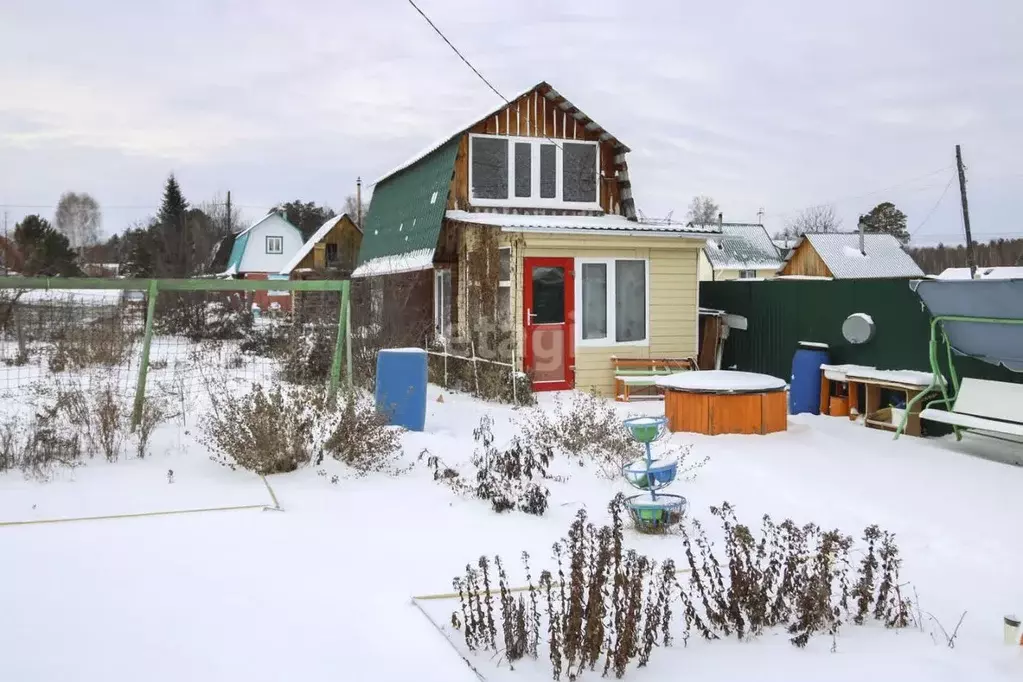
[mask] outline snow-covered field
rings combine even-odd
[[[401,477],[342,478],[336,486],[311,469],[268,478],[285,512],[245,510],[51,524],[0,526],[0,680],[111,682],[206,680],[278,681],[403,680],[456,682],[477,679],[452,646],[410,602],[410,596],[450,591],[452,578],[480,554],[502,554],[512,565],[522,550],[530,551],[535,569],[551,566],[550,545],[564,534],[580,506],[598,523],[607,521],[606,503],[627,484],[600,478],[592,467],[563,468],[569,480],[551,485],[551,507],[543,519],[516,512],[497,515],[483,502],[456,497],[421,464]],[[788,432],[763,437],[674,434],[671,444],[691,443],[694,456],[711,458],[694,481],[671,487],[689,498],[691,514],[716,527],[706,508],[728,499],[752,525],[765,513],[859,534],[871,522],[896,533],[903,555],[902,579],[914,585],[922,607],[950,630],[967,611],[952,650],[929,615],[922,628],[894,632],[875,626],[844,626],[833,654],[830,637],[815,638],[805,650],[795,649],[781,633],[749,643],[696,641],[655,652],[647,669],[630,668],[625,679],[659,682],[689,678],[703,682],[743,680],[1023,680],[1023,647],[1002,644],[1002,616],[1023,610],[1023,535],[1020,531],[1023,469],[975,457],[970,452],[1004,456],[1008,445],[967,437],[967,441],[900,439],[835,418],[791,416]],[[272,503],[259,477],[213,464],[197,443],[194,429],[162,428],[150,458],[109,464],[98,460],[46,484],[24,480],[19,473],[0,476],[0,522]],[[426,432],[403,435],[406,458],[413,462],[424,448],[453,465],[467,461],[473,449],[472,431],[484,414],[493,415],[498,443],[514,434],[511,421],[520,411],[470,399],[431,388]],[[526,664],[513,672],[482,654],[470,659],[488,680],[549,680],[548,663]],[[655,558],[682,559],[680,538],[640,536],[629,530],[628,543]],[[444,626],[458,602],[429,601],[424,606]],[[662,406],[650,402],[619,409],[657,415]]]

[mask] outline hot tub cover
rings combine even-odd
[[[717,393],[772,391],[784,389],[786,385],[785,381],[769,375],[729,370],[708,370],[706,371],[688,371],[674,374],[656,379],[656,384],[662,388]]]

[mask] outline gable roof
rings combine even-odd
[[[440,138],[435,142],[379,178],[372,184],[376,184],[413,165],[448,142],[460,136],[467,130],[492,116],[494,116],[518,100],[534,91],[542,88],[546,89],[544,97],[549,100],[560,100],[557,106],[581,123],[590,131],[598,132],[600,141],[611,140],[615,141],[618,153],[627,153],[631,150],[607,132],[565,98],[546,82],[542,81],[507,99],[495,108],[481,115],[444,137]]]
[[[1023,279],[1023,267],[1017,266],[997,266],[993,267],[976,267],[976,279]],[[936,278],[943,280],[971,280],[970,268],[966,267],[954,267],[945,269]]]
[[[414,252],[418,252],[417,263],[422,261],[422,249],[435,249],[443,222],[460,139],[465,132],[533,93],[549,107],[555,107],[601,141],[612,142],[618,158],[630,150],[545,82],[540,82],[474,119],[401,164],[377,180],[363,227],[363,237],[358,260],[359,266],[371,260]],[[634,207],[627,172],[618,180],[622,191],[621,208],[627,216],[634,217]],[[620,158],[620,167],[624,169],[624,160]]]
[[[704,252],[715,270],[735,269],[740,270],[777,270],[783,263],[776,247],[761,223],[721,223],[721,236],[708,239]]]
[[[801,238],[787,258],[787,263],[807,240],[836,279],[868,279],[922,277],[924,273],[895,237],[889,234],[864,234],[864,256],[859,249],[859,233],[808,233]]]
[[[293,225],[283,216],[271,210],[264,216],[252,224],[247,228],[234,236],[234,240],[225,270],[220,274],[227,275],[233,275],[238,274],[243,256],[249,240],[249,236],[252,230],[269,219],[276,217],[295,230],[299,230]]]
[[[281,269],[280,274],[290,274],[306,256],[314,249],[315,245],[325,238],[334,227],[345,218],[349,218],[347,214],[342,214],[333,217],[324,222],[310,238],[304,242],[302,246],[285,267]],[[358,225],[349,219],[358,230]]]

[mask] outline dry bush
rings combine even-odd
[[[146,397],[143,402],[136,430],[137,441],[136,454],[139,459],[143,459],[148,455],[151,438],[154,431],[158,426],[168,420],[170,415],[165,403],[159,400]]]
[[[194,342],[205,340],[226,340],[243,338],[253,324],[252,314],[248,307],[246,297],[236,292],[166,292],[157,297],[157,309],[154,318],[154,332],[161,335],[183,336]]]
[[[685,643],[693,631],[709,641],[731,636],[748,642],[769,629],[783,629],[796,647],[804,647],[812,635],[825,632],[835,638],[844,622],[860,622],[869,614],[890,629],[908,626],[912,604],[902,597],[898,572],[900,560],[893,536],[872,526],[863,533],[869,547],[853,589],[849,555],[853,540],[837,531],[822,531],[813,524],[800,527],[788,520],[777,526],[766,516],[760,539],[736,520],[732,507],[726,503],[710,511],[721,521],[725,535],[724,550],[716,553],[697,523],[682,535],[690,579],[681,584],[673,561],[658,563],[623,547],[624,498],[619,495],[610,503],[611,524],[597,529],[580,510],[566,537],[552,546],[555,566],[542,572],[534,584],[527,554],[523,554],[527,586],[515,599],[501,559],[482,557],[453,582],[461,607],[450,616],[453,627],[462,630],[467,648],[502,655],[513,666],[519,659],[549,656],[553,678],[575,680],[589,670],[621,678],[633,662],[639,667],[647,665],[655,648],[670,645],[679,634]]]
[[[536,400],[532,390],[532,384],[527,375],[520,372],[514,372],[508,367],[480,361],[475,363],[470,359],[432,355],[429,358],[429,381],[450,390],[463,392],[485,400],[515,405],[534,405]],[[440,350],[436,345],[433,349]]]
[[[54,416],[43,413],[30,418],[7,416],[0,424],[0,473],[12,470],[20,470],[28,477],[40,480],[48,480],[56,468],[75,468],[81,464],[82,454],[81,441],[76,433],[67,431],[55,424]]]
[[[276,384],[267,389],[257,383],[247,395],[225,400],[212,395],[214,408],[203,420],[203,442],[212,452],[211,459],[231,468],[241,467],[262,474],[291,472],[312,461],[318,465],[328,456],[350,467],[359,475],[374,471],[396,472],[392,466],[400,451],[400,430],[387,426],[384,418],[377,414],[371,400],[355,394],[344,394],[332,405],[323,389]]]
[[[54,373],[97,366],[115,367],[124,364],[132,353],[134,346],[134,334],[120,325],[87,324],[69,328],[53,338],[54,346],[49,362],[49,370]]]
[[[282,351],[276,356],[281,364],[281,379],[293,383],[307,383],[322,382],[330,373],[337,342],[337,328],[320,324],[310,324],[291,326],[287,337],[287,341]]]
[[[337,409],[338,416],[336,425],[325,443],[324,452],[336,460],[351,467],[357,474],[361,475],[376,471],[398,473],[395,464],[397,458],[402,454],[400,429],[388,425],[387,417],[377,411],[374,401],[367,395],[352,391],[339,396]],[[322,455],[316,460],[317,465],[322,459]]]
[[[430,455],[425,451],[428,466],[433,470],[434,480],[442,483],[458,493],[490,502],[493,509],[498,513],[515,509],[541,517],[546,512],[550,493],[543,481],[556,479],[547,473],[552,456],[550,447],[526,446],[516,437],[504,451],[494,447],[493,420],[488,414],[482,418],[479,425],[474,431],[474,438],[478,446],[475,450],[471,462],[476,476],[464,477],[457,471],[446,465],[439,457]]]
[[[77,434],[80,440],[82,453],[90,458],[100,455],[110,462],[118,461],[121,457],[123,446],[131,429],[132,400],[123,398],[108,382],[92,381],[87,377],[75,377],[57,379],[47,397],[52,399],[42,412],[50,423]]]
[[[316,422],[316,413],[321,399],[309,391],[277,384],[267,389],[257,383],[247,395],[217,402],[217,407],[202,419],[203,442],[212,452],[211,459],[234,470],[238,466],[262,475],[289,472],[311,461],[314,452],[318,452],[325,439]]]

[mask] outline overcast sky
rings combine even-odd
[[[682,218],[692,196],[707,193],[719,202],[728,221],[756,221],[759,209],[772,232],[807,204],[835,203],[846,229],[878,201],[891,200],[906,212],[917,243],[954,242],[961,234],[958,189],[953,183],[954,144],[962,143],[968,171],[972,225],[978,237],[1023,234],[1023,0],[701,1],[419,0],[420,7],[506,96],[545,80],[633,149],[628,158],[638,208],[647,216]],[[167,173],[177,174],[187,198],[194,204],[231,190],[234,201],[253,219],[274,203],[297,198],[339,206],[359,175],[369,181],[499,102],[404,0],[3,0],[0,4],[0,203],[12,223],[31,211],[49,217],[62,190],[88,191],[100,201],[108,234],[155,211]]]

